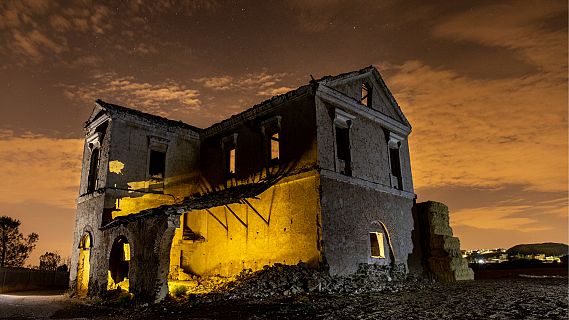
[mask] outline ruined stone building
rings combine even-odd
[[[86,135],[70,277],[72,286],[78,295],[97,295],[120,284],[134,294],[147,299],[160,299],[168,293],[168,281],[183,280],[183,276],[234,275],[247,268],[257,270],[276,263],[295,264],[302,262],[314,268],[328,268],[331,274],[347,274],[355,272],[360,264],[375,264],[407,271],[420,267],[420,258],[413,258],[414,202],[415,197],[411,172],[408,141],[411,127],[376,69],[370,68],[312,81],[296,90],[274,97],[238,114],[204,129],[98,100],[85,128]]]

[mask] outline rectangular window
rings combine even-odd
[[[373,258],[385,258],[384,246],[383,241],[383,234],[381,233],[375,232],[371,232],[369,233],[370,239],[370,256]]]
[[[371,86],[365,83],[362,83],[361,90],[361,98],[360,102],[364,105],[368,107],[371,107],[372,105],[372,91]]]
[[[99,149],[95,148],[91,153],[88,180],[87,192],[95,192],[98,177],[99,157]]]
[[[394,188],[398,189],[402,189],[402,178],[400,162],[399,149],[393,148],[389,148],[390,156],[391,171],[392,179],[392,184]]]
[[[236,170],[236,148],[232,147],[226,151],[226,165],[227,163],[226,171],[227,175],[231,176],[235,174]]]
[[[279,132],[272,134],[270,138],[270,144],[271,154],[270,156],[271,162],[277,162],[279,159],[280,153],[280,149]]]
[[[165,176],[165,171],[166,153],[154,150],[150,150],[149,171],[148,170],[149,176],[155,179],[163,179]]]
[[[336,132],[336,140],[337,156],[340,167],[339,170],[342,174],[351,175],[351,160],[350,149],[349,128],[344,128],[336,126],[335,128]]]

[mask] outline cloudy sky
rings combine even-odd
[[[94,99],[101,99],[205,127],[265,99],[307,83],[308,79],[376,65],[412,124],[411,146],[414,181],[419,199],[444,201],[451,208],[451,223],[464,248],[507,247],[520,243],[552,241],[567,243],[568,195],[567,44],[567,1],[337,1],[333,0],[247,1],[168,0],[160,1],[100,1],[4,0],[0,6],[0,214],[20,218],[24,232],[39,232],[40,242],[29,263],[37,264],[37,257],[46,251],[59,251],[64,257],[70,254],[83,142],[82,126],[92,109]]]

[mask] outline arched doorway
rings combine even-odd
[[[90,273],[90,250],[92,243],[91,237],[89,233],[85,233],[82,237],[80,241],[79,248],[79,256],[77,274],[77,280],[76,287],[77,295],[81,297],[87,296],[88,290],[89,281]]]
[[[129,271],[129,264],[131,256],[130,247],[127,238],[123,236],[119,236],[114,242],[112,246],[109,258],[108,283],[107,289],[111,290],[119,288],[122,290],[128,291],[129,287],[129,281],[128,277]]]

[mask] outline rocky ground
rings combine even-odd
[[[178,301],[171,300],[160,304],[134,307],[128,306],[89,304],[61,298],[45,298],[34,301],[21,298],[10,298],[13,305],[7,305],[5,297],[0,297],[0,319],[29,319],[38,318],[69,319],[73,318],[92,319],[348,319],[568,319],[568,287],[567,278],[549,278],[521,277],[514,279],[498,279],[469,281],[449,284],[420,284],[416,283],[398,284],[394,290],[385,290],[381,292],[346,293],[305,293],[267,298],[240,298],[222,297],[218,295],[208,296],[191,296]],[[41,313],[32,311],[41,309]]]

